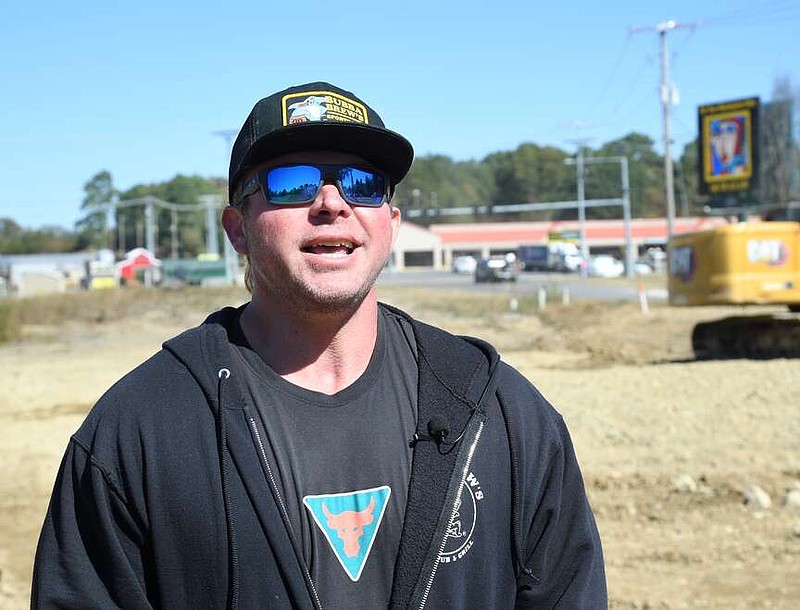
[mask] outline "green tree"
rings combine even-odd
[[[761,191],[763,204],[785,204],[798,195],[798,161],[796,135],[793,125],[793,115],[800,102],[800,97],[794,89],[789,77],[779,77],[774,83],[771,103],[763,104],[761,128]]]
[[[0,218],[0,252],[6,254],[29,254],[45,252],[67,252],[74,251],[76,247],[76,235],[62,227],[52,226],[45,226],[35,230],[29,230],[22,227],[11,218]]]
[[[491,154],[484,158],[483,162],[489,169],[493,179],[492,198],[490,204],[522,203],[525,197],[524,187],[516,174],[516,165],[514,161],[514,153],[510,151],[499,151]]]
[[[606,143],[596,151],[596,156],[624,156],[628,157],[631,209],[633,217],[655,217],[664,216],[666,212],[666,202],[664,190],[664,183],[663,156],[654,151],[654,141],[649,137],[643,134],[632,132],[622,138]],[[617,177],[619,172],[617,167]]]
[[[205,237],[205,209],[200,207],[200,196],[212,194],[221,194],[226,186],[223,178],[206,178],[199,176],[185,176],[179,174],[166,182],[136,185],[120,194],[120,201],[125,202],[150,196],[155,197],[165,202],[182,206],[198,206],[196,211],[187,210],[173,211],[158,206],[154,208],[156,243],[156,254],[161,257],[171,256],[173,250],[173,222],[175,226],[175,242],[178,257],[193,257],[206,250]],[[122,224],[121,240],[126,249],[144,245],[145,233],[143,206],[127,206],[119,210],[118,223]],[[220,230],[218,238],[222,237]]]
[[[676,200],[682,214],[697,215],[703,213],[703,208],[708,202],[708,197],[699,194],[700,173],[699,160],[699,144],[697,138],[695,140],[685,145],[681,156],[676,166]]]
[[[11,244],[17,242],[23,234],[24,230],[17,222],[10,218],[5,217],[0,219],[0,241],[3,245],[0,249],[3,252],[8,252],[8,246],[5,244]]]
[[[76,222],[76,229],[79,235],[78,241],[80,248],[91,248],[110,247],[107,219],[108,213],[116,195],[111,174],[106,169],[99,172],[83,185],[85,194],[81,208],[86,214]]]
[[[487,160],[495,169],[496,189],[495,203],[540,203],[566,200],[575,198],[575,184],[571,170],[564,162],[568,155],[563,150],[553,147],[542,147],[532,143],[524,143],[511,153],[490,156]],[[516,214],[509,219],[558,218],[559,212],[526,212],[522,214]]]
[[[417,206],[427,208],[452,207],[457,206],[456,165],[451,158],[443,155],[432,155],[415,160],[407,176],[403,181],[397,192],[398,198],[408,202],[409,207]]]
[[[486,203],[491,196],[492,177],[489,168],[475,161],[455,162],[449,157],[442,155],[431,155],[416,159],[404,180],[398,185],[394,199],[394,204],[406,209],[421,208],[447,208],[473,206]]]

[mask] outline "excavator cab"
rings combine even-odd
[[[668,288],[670,305],[678,306],[741,305],[786,305],[789,311],[780,314],[736,316],[698,324],[693,331],[692,344],[697,359],[800,357],[800,276],[800,221],[749,221],[728,224],[710,230],[673,236],[668,245]]]

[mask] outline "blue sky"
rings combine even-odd
[[[513,149],[525,141],[573,150],[579,138],[595,147],[635,130],[651,136],[661,152],[660,69],[658,37],[654,29],[631,34],[631,27],[650,27],[670,19],[699,27],[673,30],[668,36],[672,82],[679,92],[679,102],[671,112],[676,154],[696,136],[696,107],[702,104],[755,95],[769,101],[777,77],[788,77],[800,89],[800,4],[795,0],[675,0],[669,4],[618,0],[539,3],[513,0],[442,2],[410,0],[387,2],[305,0],[294,4],[267,2],[152,2],[0,0],[0,217],[11,217],[26,228],[55,224],[70,228],[79,217],[84,183],[100,170],[109,169],[118,189],[167,180],[177,174],[227,175],[228,143],[214,131],[237,129],[257,99],[293,84],[324,79],[352,91],[378,110],[387,126],[407,136],[419,155],[444,154],[457,160],[480,159],[493,152]]]

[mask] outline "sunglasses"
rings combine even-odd
[[[335,183],[346,202],[356,206],[379,207],[389,200],[389,182],[385,174],[379,171],[350,165],[316,164],[298,164],[296,165],[284,165],[260,171],[243,183],[239,200],[256,193],[260,187],[267,201],[277,206],[290,206],[307,204],[313,202],[326,181]]]

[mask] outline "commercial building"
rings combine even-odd
[[[523,245],[548,243],[556,234],[574,236],[580,232],[579,221],[552,221],[433,224],[426,229],[404,220],[394,248],[393,265],[398,270],[411,267],[424,267],[438,269],[449,269],[454,256],[465,254],[484,256],[516,251],[517,247]],[[586,221],[584,227],[586,243],[591,254],[602,253],[612,253],[623,259],[626,245],[625,225],[621,219]],[[638,254],[651,247],[664,247],[667,240],[667,226],[664,218],[632,219],[630,226],[630,239]],[[725,219],[718,217],[685,217],[676,219],[673,229],[676,234],[698,231],[725,224]]]

